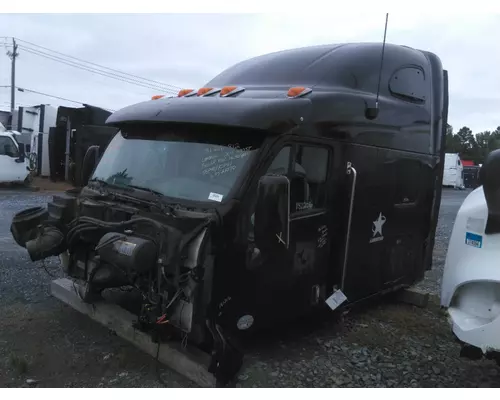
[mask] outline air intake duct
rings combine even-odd
[[[26,248],[32,261],[36,261],[47,258],[47,257],[56,256],[60,254],[66,250],[65,236],[59,229],[51,225],[48,225],[40,227],[39,235],[36,238],[31,240],[26,243]]]
[[[37,237],[39,232],[38,226],[48,219],[49,214],[47,208],[37,207],[36,207],[26,209],[15,214],[12,220],[10,231],[16,243],[22,247],[26,247],[27,242]]]

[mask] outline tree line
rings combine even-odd
[[[447,153],[459,153],[461,159],[472,160],[477,165],[482,164],[487,154],[492,151],[500,148],[500,125],[493,131],[486,131],[474,134],[469,127],[464,126],[456,133],[453,132],[453,127],[448,124],[447,127],[445,148]]]

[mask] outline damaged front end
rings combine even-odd
[[[241,366],[242,354],[231,345],[217,322],[217,313],[212,310],[212,297],[215,253],[214,239],[220,229],[218,215],[214,212],[198,212],[181,209],[173,209],[167,212],[138,205],[128,198],[101,194],[84,189],[85,193],[75,190],[54,196],[47,208],[33,208],[22,211],[14,216],[10,230],[16,243],[26,249],[32,261],[43,260],[50,257],[59,256],[65,275],[78,284],[83,302],[92,303],[102,300],[103,292],[107,290],[130,288],[140,300],[133,303],[137,317],[136,328],[149,333],[154,341],[179,340],[185,344],[189,342],[213,354],[209,371],[215,375],[219,386],[223,386],[233,379]]]

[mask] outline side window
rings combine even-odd
[[[392,95],[397,98],[414,103],[420,104],[424,104],[426,99],[426,93],[428,87],[424,73],[424,71],[419,68],[413,67],[404,67],[394,73],[389,82],[389,89]]]
[[[8,137],[4,136],[0,137],[0,155],[4,155],[15,158],[19,157],[19,153],[17,148],[12,140]]]
[[[290,189],[290,205],[291,213],[293,213],[315,208],[322,208],[326,206],[326,184],[328,165],[328,156],[329,152],[327,148],[314,146],[296,145],[294,149],[295,153],[290,168],[290,159],[293,147],[289,146],[284,147],[277,155],[268,169],[267,173],[286,175],[290,181],[291,186]]]
[[[329,150],[323,147],[301,145],[297,146],[291,175],[291,212],[298,212],[314,208],[322,208],[326,207],[328,160]]]
[[[289,145],[282,148],[264,174],[277,174],[287,176],[290,181],[290,210],[291,214],[298,212],[316,208],[326,208],[327,190],[326,182],[327,178],[329,149],[323,147],[298,145],[293,146],[294,154],[292,151],[292,146]],[[255,203],[253,202],[250,207],[250,225],[254,226],[254,211]],[[249,239],[253,241],[253,229],[249,230]],[[291,168],[290,161],[293,161]]]

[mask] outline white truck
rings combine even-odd
[[[484,356],[494,359],[500,364],[500,149],[489,154],[480,171],[480,186],[470,193],[461,206],[456,218],[449,244],[442,282],[441,305],[447,309],[454,335],[462,344],[462,356],[478,360]]]
[[[455,189],[465,189],[464,183],[463,172],[463,166],[460,157],[458,153],[445,153],[445,161],[443,175],[443,186],[448,187],[452,187]]]
[[[29,175],[29,169],[26,163],[24,148],[25,149],[24,144],[16,142],[15,135],[19,133],[13,131],[9,131],[0,131],[0,184],[19,183],[23,183]]]

